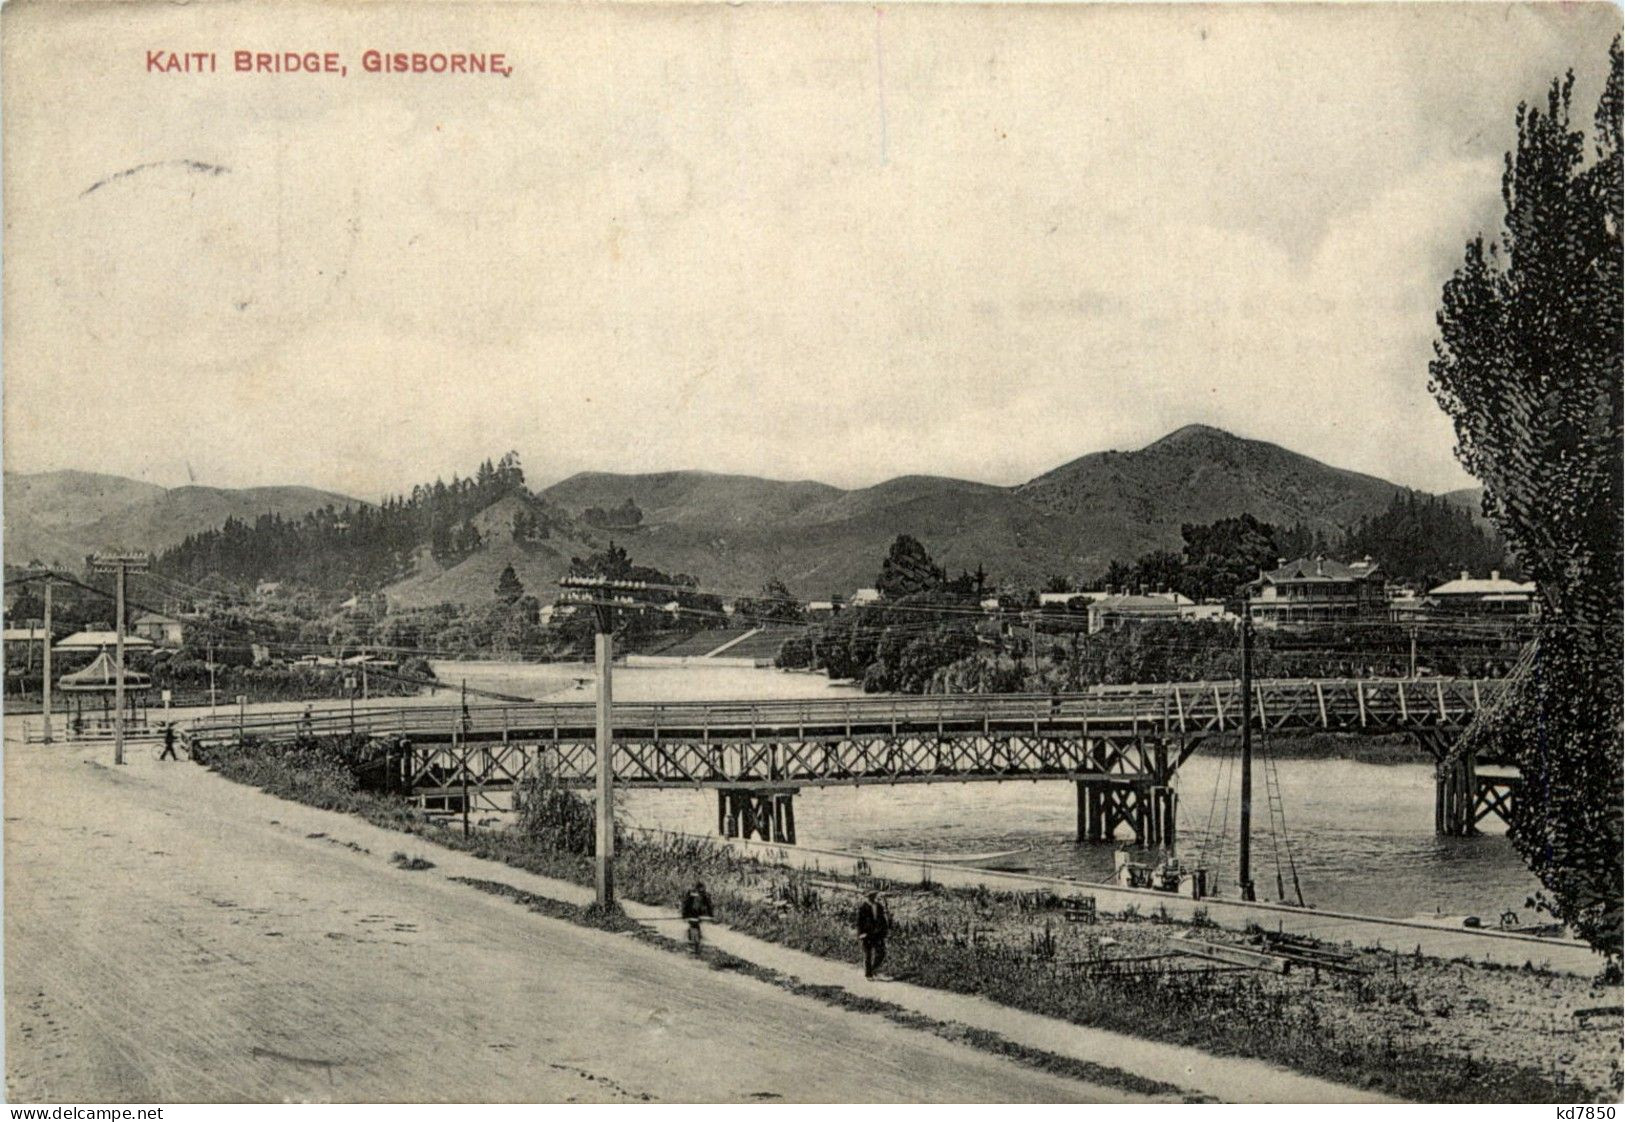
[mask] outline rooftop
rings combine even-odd
[[[1277,569],[1262,573],[1261,580],[1276,583],[1291,581],[1313,581],[1344,582],[1368,579],[1380,572],[1380,568],[1369,556],[1348,565],[1325,557],[1308,558],[1304,557],[1290,562],[1282,561]]]
[[[1473,595],[1477,596],[1506,595],[1532,596],[1538,591],[1535,582],[1520,583],[1503,578],[1499,571],[1492,571],[1488,578],[1474,579],[1464,570],[1458,578],[1446,582],[1430,590],[1429,595]]]
[[[54,650],[99,650],[116,646],[117,636],[115,631],[81,631],[68,636],[54,645]],[[126,649],[151,647],[153,644],[148,639],[127,635],[123,638]]]

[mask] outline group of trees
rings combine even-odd
[[[638,527],[643,521],[644,513],[629,496],[618,506],[607,509],[596,506],[590,506],[583,511],[581,516],[583,521],[597,528],[609,530],[629,530]]]
[[[267,513],[250,523],[233,517],[221,527],[192,535],[157,557],[155,571],[196,584],[215,577],[240,586],[264,580],[285,580],[324,590],[376,588],[408,571],[418,549],[426,545],[440,563],[451,564],[479,548],[483,540],[472,519],[494,502],[512,494],[529,498],[517,453],[510,452],[494,463],[488,458],[471,477],[416,486],[409,496],[394,496],[375,506],[325,507],[295,519]]]
[[[950,578],[918,539],[902,534],[893,541],[874,584],[884,599],[878,604],[848,608],[833,619],[810,629],[806,638],[788,641],[777,662],[783,667],[821,669],[834,679],[859,679],[870,692],[924,692],[941,669],[971,654],[978,647],[981,632],[990,627],[978,604],[986,591],[987,577],[982,569]]]
[[[1481,577],[1496,569],[1509,576],[1517,571],[1515,559],[1508,557],[1505,543],[1497,535],[1484,531],[1470,510],[1446,498],[1407,491],[1395,495],[1388,508],[1377,515],[1364,517],[1343,538],[1340,548],[1344,559],[1369,555],[1378,562],[1389,579],[1403,581],[1425,589],[1457,576],[1463,569]]]
[[[1133,563],[1111,562],[1098,581],[1099,586],[1116,590],[1175,591],[1196,600],[1221,599],[1233,603],[1240,600],[1244,586],[1280,560],[1325,554],[1344,560],[1371,556],[1389,578],[1429,588],[1466,570],[1482,575],[1493,569],[1516,572],[1515,562],[1508,558],[1504,542],[1477,524],[1470,511],[1445,498],[1407,490],[1396,494],[1384,512],[1365,517],[1341,535],[1329,535],[1300,524],[1283,529],[1245,514],[1207,524],[1182,526],[1183,550],[1156,550],[1143,555]]]

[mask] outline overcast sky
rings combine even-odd
[[[582,470],[707,469],[863,485],[906,472],[1016,483],[1089,451],[1140,446],[1187,422],[1206,422],[1419,488],[1464,487],[1448,422],[1425,390],[1437,297],[1467,238],[1496,222],[1501,156],[1514,139],[1514,107],[1569,65],[1578,70],[1577,115],[1588,126],[1619,10],[1606,4],[1354,7],[1044,8],[413,8],[323,13],[194,4],[42,11],[7,5],[5,463],[8,470],[80,469],[223,486],[300,482],[373,498],[517,449],[534,484]],[[351,76],[147,75],[145,49],[217,51],[223,71],[234,47],[340,50]],[[363,76],[360,53],[370,47],[506,51],[512,78]]]

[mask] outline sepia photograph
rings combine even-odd
[[[1107,1109],[1466,1103],[1495,1115],[1612,1120],[1625,1091],[1621,974],[1625,652],[1621,8],[1610,2],[1140,3],[11,0],[0,11],[0,143],[3,147],[3,1059],[9,1118],[134,1122],[213,1117],[223,1103],[345,1118],[382,1104],[580,1105],[1086,1103]]]

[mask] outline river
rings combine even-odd
[[[1271,834],[1264,763],[1255,764],[1253,860],[1259,899],[1275,899],[1277,863],[1290,898],[1294,861],[1306,902],[1318,908],[1397,917],[1475,914],[1492,923],[1509,908],[1526,921],[1534,919],[1524,900],[1539,887],[1493,818],[1475,838],[1447,838],[1433,834],[1434,793],[1431,763],[1371,764],[1340,760],[1286,758],[1275,761],[1287,829]],[[1075,790],[1063,781],[806,788],[796,798],[798,840],[809,846],[954,854],[1022,851],[997,863],[1044,873],[1102,881],[1112,874],[1112,847],[1075,843]],[[1199,858],[1213,870],[1225,896],[1234,893],[1239,786],[1234,760],[1199,750],[1179,773],[1179,852],[1184,859]],[[671,669],[616,668],[615,696],[627,701],[857,696],[860,690],[805,673],[691,666]],[[584,665],[441,661],[434,667],[443,682],[525,696],[587,701],[593,699],[593,669]],[[627,791],[621,804],[632,824],[705,833],[715,830],[716,799],[710,791]]]

